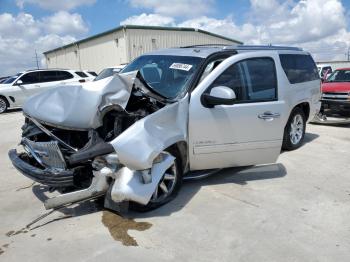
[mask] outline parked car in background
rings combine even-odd
[[[318,64],[317,67],[319,75],[321,79],[326,79],[333,71],[333,69],[331,65],[329,64]]]
[[[124,65],[121,65],[113,67],[109,67],[102,70],[97,76],[94,80],[95,81],[97,81],[113,75],[119,73],[126,65],[127,64],[122,64]]]
[[[7,109],[21,107],[26,100],[31,96],[43,91],[58,86],[77,84],[85,82],[84,78],[80,77],[74,70],[52,69],[46,69],[44,70],[28,70],[7,78],[5,81],[0,84],[0,114],[5,112]]]
[[[13,149],[8,154],[14,166],[23,174],[38,182],[63,191],[69,187],[70,192],[46,200],[45,208],[53,208],[105,195],[105,205],[113,209],[120,203],[129,202],[133,208],[144,211],[154,209],[174,199],[181,186],[183,177],[194,171],[205,173],[213,169],[237,166],[256,165],[275,162],[282,149],[291,150],[300,147],[303,142],[307,121],[313,118],[320,108],[320,80],[315,63],[309,53],[293,47],[253,46],[229,46],[223,47],[194,46],[159,50],[138,57],[119,73],[108,77],[79,86],[57,88],[42,93],[28,100],[23,109],[26,118],[20,142],[26,152],[20,153]]]
[[[350,68],[342,68],[334,71],[322,84],[322,92],[320,118],[321,121],[326,121],[327,117],[341,117],[350,118]]]
[[[81,82],[84,82],[93,81],[95,77],[96,76],[91,75],[88,73],[84,71],[75,71],[76,74],[81,77],[84,81]]]
[[[94,79],[97,75],[97,73],[93,71],[84,70],[83,72]]]
[[[9,76],[5,76],[7,77],[0,77],[0,84],[6,80]]]

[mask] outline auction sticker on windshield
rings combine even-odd
[[[181,70],[188,71],[192,68],[192,65],[180,63],[174,63],[168,68],[173,69]]]

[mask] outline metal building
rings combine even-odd
[[[321,62],[316,62],[317,65],[329,65],[331,66],[333,70],[340,68],[350,68],[350,61],[321,61],[323,62],[319,61]]]
[[[202,30],[192,28],[172,27],[139,26],[131,25],[125,25],[85,39],[48,51],[44,52],[48,68],[64,68],[78,70],[92,70],[98,72],[104,68],[124,64],[129,62],[143,53],[162,48],[174,47],[203,44],[225,44],[229,45],[242,44],[242,42]]]

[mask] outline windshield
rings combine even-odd
[[[350,70],[336,70],[327,78],[327,82],[350,82]]]
[[[151,89],[166,98],[171,99],[175,98],[183,92],[186,91],[200,63],[204,59],[197,57],[176,56],[156,55],[144,55],[136,59],[121,71],[121,73],[125,73],[138,70]]]
[[[21,74],[20,72],[19,74],[12,76],[8,77],[5,81],[4,79],[4,83],[3,81],[2,84],[10,84],[14,82]]]
[[[113,68],[105,68],[107,69],[103,69],[97,76],[94,80],[95,81],[97,81],[111,76],[119,72],[120,70],[121,69]]]

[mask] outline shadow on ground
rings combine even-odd
[[[252,181],[261,180],[272,179],[284,177],[287,173],[285,167],[281,164],[270,164],[272,165],[267,165],[251,167],[227,168],[209,177],[199,180],[189,181],[185,181],[177,197],[171,202],[153,211],[145,213],[141,213],[131,212],[130,216],[137,218],[143,218],[159,216],[167,216],[182,209],[202,187],[214,185],[226,184],[230,184],[232,183],[244,186]]]
[[[0,114],[3,115],[7,115],[12,114],[17,112],[21,112],[23,110],[21,108],[17,108],[15,109],[9,109],[4,113]]]
[[[317,134],[312,133],[308,132],[306,132],[305,135],[304,140],[301,146],[302,147],[306,144],[307,144],[317,139],[318,137],[319,139],[319,135]],[[284,152],[289,152],[284,150],[285,149],[281,149],[281,154],[286,153]]]
[[[281,164],[270,164],[272,165],[267,165],[251,167],[246,167],[230,168],[224,169],[217,173],[209,177],[197,180],[184,181],[183,185],[177,197],[171,202],[151,212],[141,213],[130,211],[125,215],[128,217],[133,217],[137,218],[158,216],[167,216],[182,209],[203,186],[217,185],[222,184],[232,184],[230,183],[238,184],[243,186],[252,181],[260,180],[273,179],[283,177],[287,174],[285,167]],[[70,217],[75,217],[100,211],[103,209],[103,201],[99,200],[92,200],[59,209],[58,211]],[[32,189],[33,192],[38,199],[43,202],[48,198],[49,187],[40,185],[35,185]]]
[[[94,199],[96,200],[89,200],[76,204],[69,206],[61,208],[57,211],[62,213],[70,217],[76,217],[100,211],[103,209],[103,203],[104,202],[99,199]],[[32,191],[37,198],[42,202],[43,202],[49,198],[50,187],[42,185],[36,185],[32,187]]]
[[[303,145],[308,143],[311,142],[319,137],[319,135],[317,134],[306,132],[305,134],[304,141]]]

